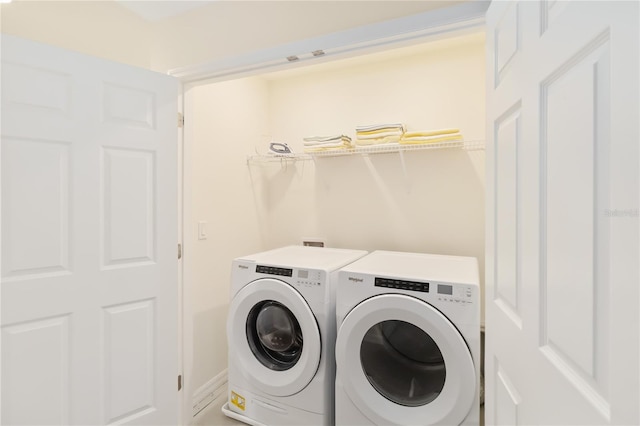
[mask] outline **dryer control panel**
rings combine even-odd
[[[414,292],[431,293],[428,297],[432,300],[436,299],[443,302],[450,302],[456,304],[469,304],[473,303],[473,291],[472,286],[461,284],[454,284],[420,281],[411,281],[394,278],[380,277],[375,277],[374,282],[374,286],[400,290],[406,290]]]
[[[298,269],[295,272],[295,277],[296,279],[295,284],[300,285],[307,287],[314,286],[321,286],[322,282],[322,276],[321,271],[316,270]]]
[[[439,283],[435,285],[439,301],[455,303],[462,304],[468,304],[472,303],[472,287],[467,285],[457,284],[459,285],[445,284],[441,284]]]
[[[424,282],[410,281],[388,278],[384,278],[376,277],[374,285],[378,287],[382,287],[399,289],[424,292],[429,292],[429,282]]]
[[[293,273],[293,270],[289,268],[285,268],[269,266],[261,265],[256,265],[256,273],[262,273],[272,275],[291,277]]]

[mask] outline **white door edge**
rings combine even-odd
[[[178,417],[183,424],[187,424],[183,417],[185,413],[189,412],[188,408],[191,404],[184,389],[185,377],[185,331],[185,310],[190,313],[185,302],[184,271],[183,252],[184,254],[185,196],[185,183],[184,174],[185,164],[184,157],[185,149],[184,126],[178,130],[177,151],[178,160],[177,169],[177,198],[178,202],[177,213],[177,235],[180,246],[178,264],[178,324],[177,328],[178,362],[179,373],[180,377],[178,395],[179,400]],[[179,85],[177,104],[177,110],[184,118],[184,84]],[[177,252],[178,257],[178,248],[176,248]],[[187,355],[191,356],[191,352]]]

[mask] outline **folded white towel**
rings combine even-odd
[[[315,143],[305,144],[304,147],[307,148],[328,148],[348,145],[350,144],[344,141],[337,141],[335,142],[331,142]]]
[[[344,146],[334,147],[323,147],[309,148],[305,148],[304,151],[306,153],[322,152],[335,151],[342,151],[350,149],[354,148],[351,146],[342,145]]]
[[[363,132],[378,131],[384,129],[401,129],[404,133],[405,125],[401,123],[393,123],[391,124],[366,125],[356,126],[356,132]]]
[[[356,135],[357,139],[375,139],[382,138],[390,136],[400,137],[404,134],[403,133],[402,131],[395,130],[397,131],[388,131],[372,133],[357,133]]]
[[[349,138],[342,138],[338,139],[334,139],[323,141],[306,141],[302,144],[306,147],[319,146],[329,145],[340,144],[351,144],[351,139]]]
[[[364,139],[358,138],[355,143],[360,146],[377,145],[385,144],[396,143],[400,141],[400,135],[395,135],[393,136],[388,136],[380,138],[372,138]]]
[[[302,140],[304,140],[303,145],[306,147],[317,147],[326,145],[329,146],[334,146],[337,144],[351,144],[351,137],[344,135],[335,135],[333,136],[321,136],[307,137]]]
[[[344,150],[353,148],[351,138],[345,135],[340,135],[337,137],[333,137],[330,139],[323,137],[305,138],[304,145],[304,151],[308,153],[339,150]]]
[[[338,140],[346,138],[350,140],[350,137],[345,135],[333,135],[329,136],[316,136],[306,137],[302,139],[306,142],[322,142],[329,141]]]

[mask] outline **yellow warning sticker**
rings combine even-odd
[[[245,398],[238,394],[232,391],[231,392],[231,400],[230,402],[241,410],[245,410],[246,406],[245,405]]]

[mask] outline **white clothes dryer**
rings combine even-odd
[[[394,252],[376,251],[342,269],[339,275],[336,310],[338,329],[336,345],[336,425],[478,425],[480,418],[479,396],[480,366],[480,299],[478,266],[475,258]]]
[[[228,416],[252,425],[329,425],[334,423],[334,389],[335,371],[334,350],[336,329],[335,318],[335,288],[340,268],[364,256],[366,251],[297,246],[289,246],[233,260],[231,282],[231,300],[227,323],[228,353],[228,401],[221,411]]]

